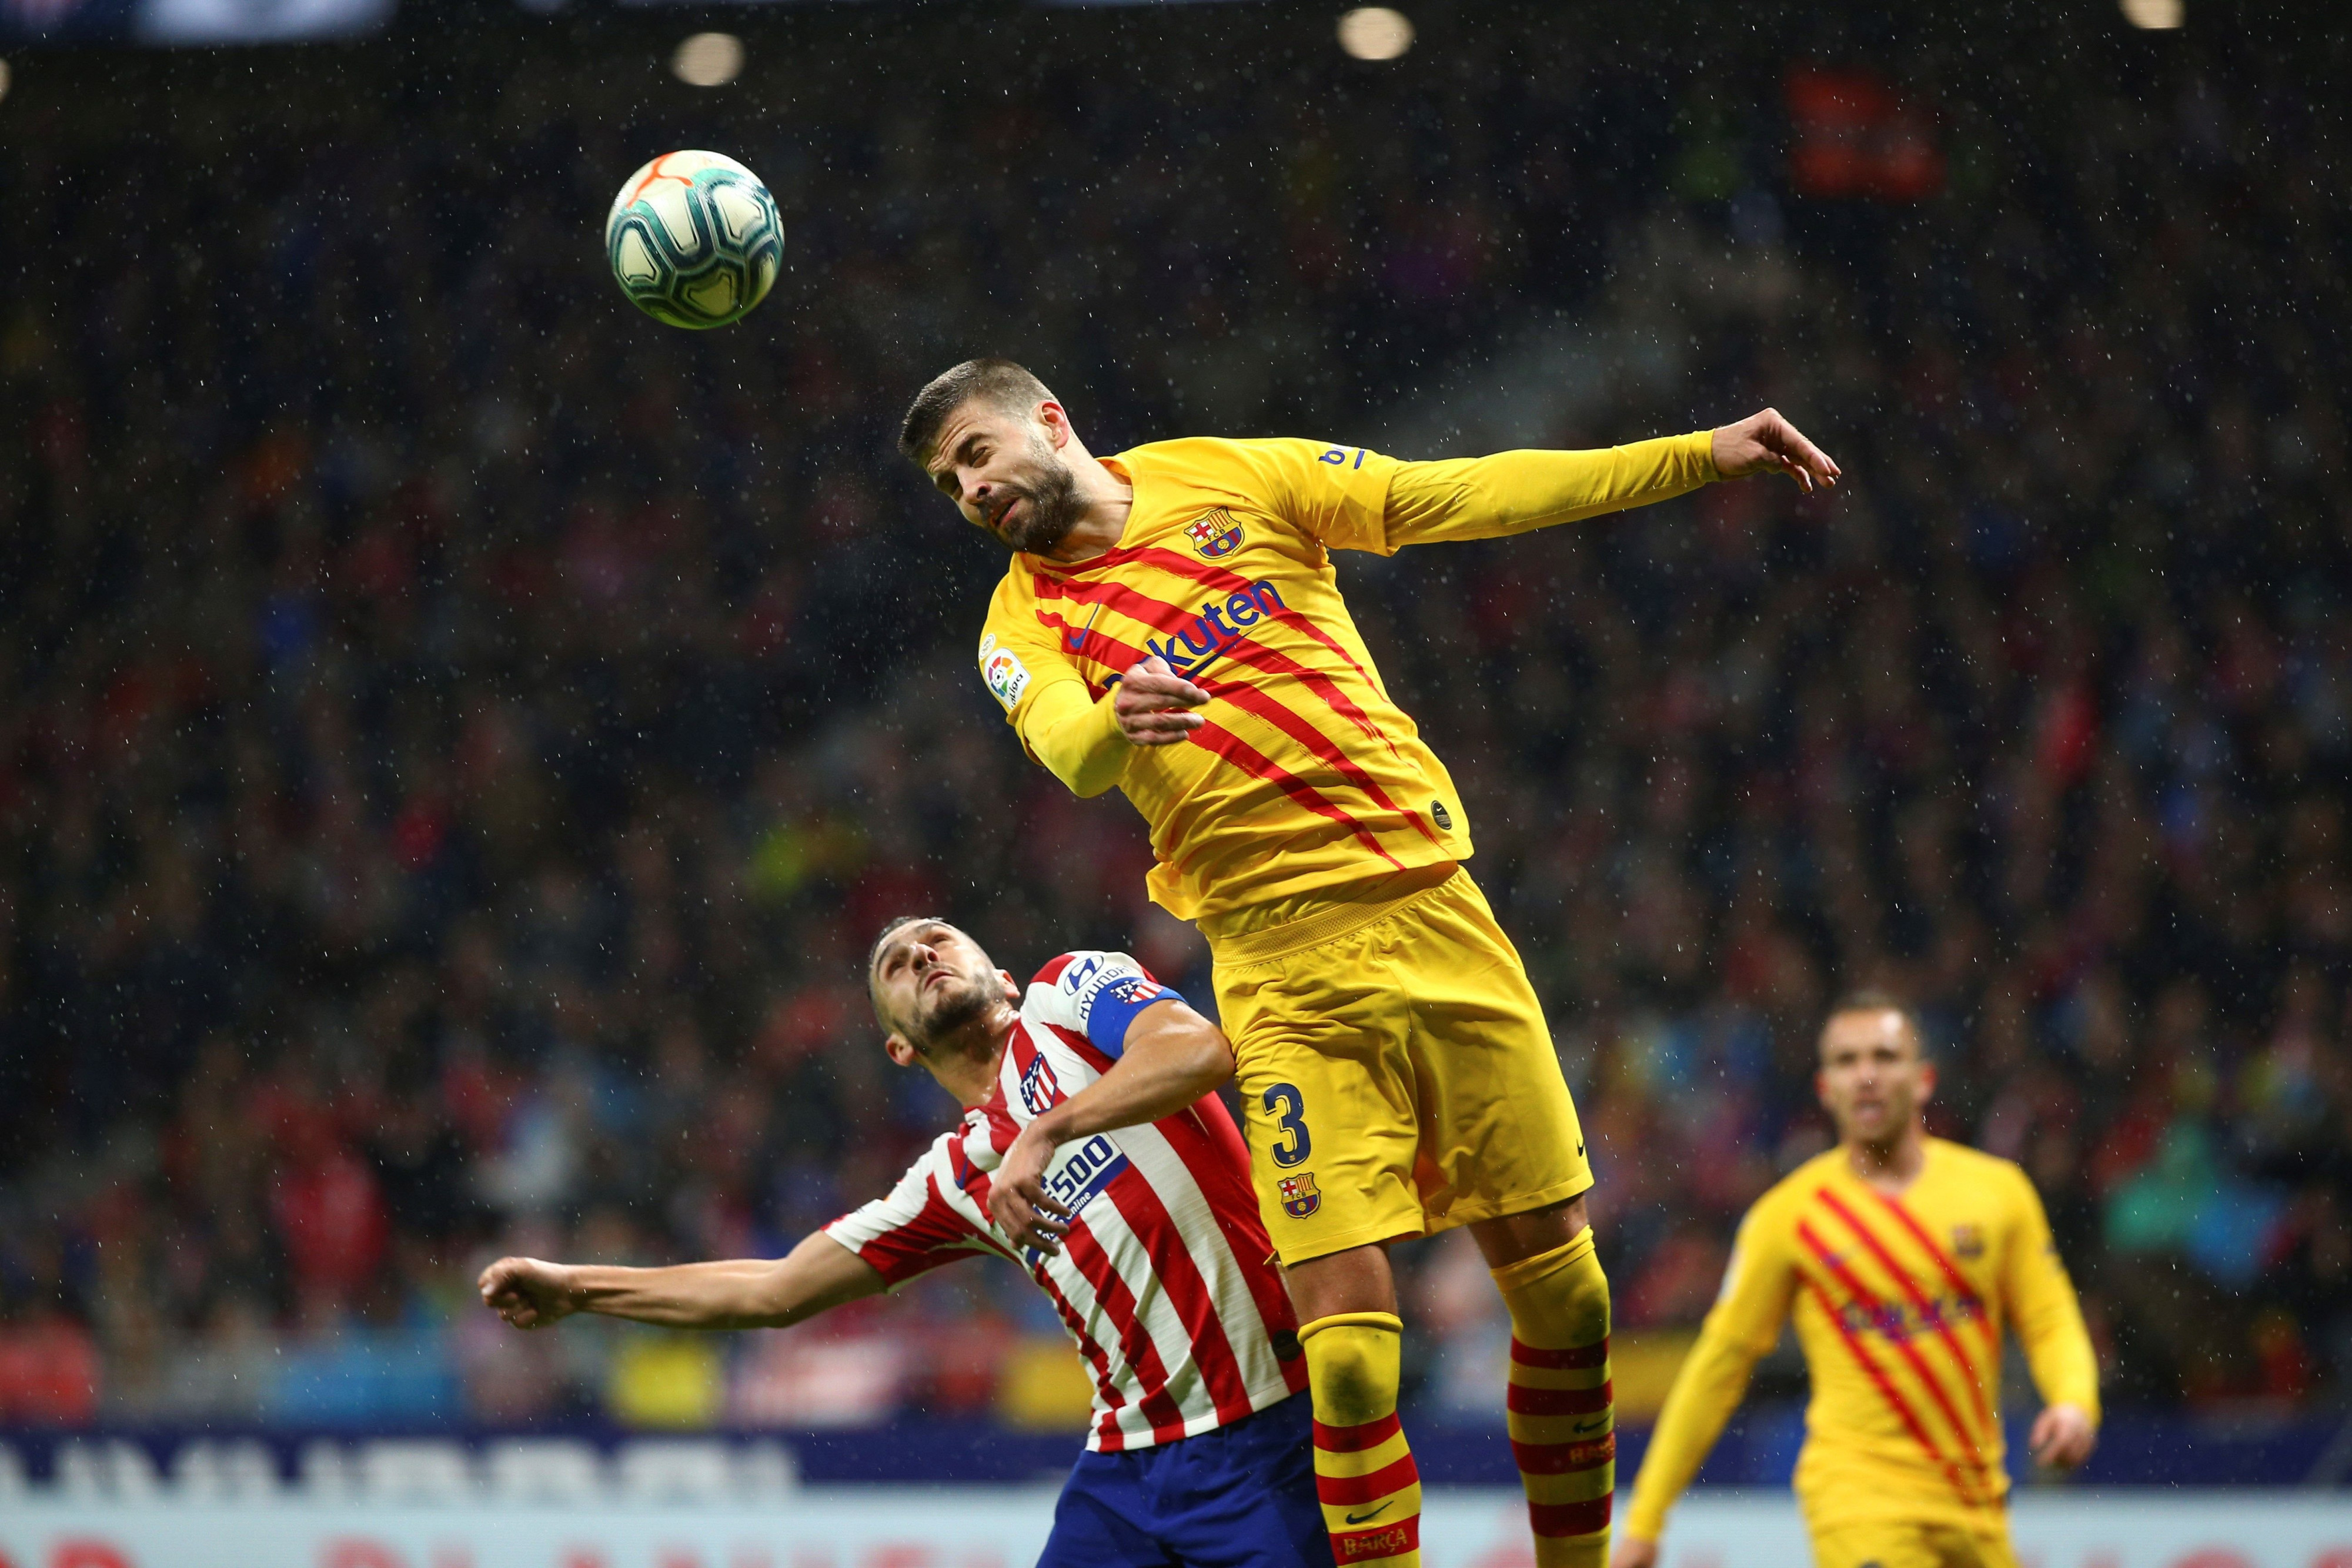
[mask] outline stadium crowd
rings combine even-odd
[[[4,107],[0,201],[28,235],[0,268],[0,1422],[520,1419],[861,1421],[908,1409],[1057,1416],[1060,1329],[1008,1272],[978,1264],[811,1330],[719,1345],[583,1324],[520,1341],[470,1302],[472,1270],[497,1250],[633,1261],[772,1251],[885,1186],[955,1110],[880,1054],[859,966],[886,916],[941,910],[1021,974],[1067,946],[1125,946],[1205,1004],[1205,949],[1140,900],[1148,846],[1123,802],[1076,802],[1021,754],[971,666],[995,556],[892,455],[897,413],[925,375],[970,351],[1013,352],[1063,392],[1097,451],[1180,432],[1365,437],[1441,374],[1562,317],[1653,348],[1668,369],[1544,438],[1595,445],[1781,406],[1851,476],[1833,500],[1749,484],[1601,523],[1339,569],[1385,675],[1463,784],[1485,884],[1537,974],[1596,1149],[1597,1217],[1622,1329],[1667,1336],[1705,1312],[1743,1206],[1828,1135],[1810,1094],[1813,1029],[1837,988],[1893,983],[1922,1005],[1943,1074],[1936,1128],[2022,1161],[2044,1194],[2120,1405],[2340,1399],[2352,1384],[2352,914],[2345,784],[2352,753],[2352,514],[2346,511],[2344,155],[2290,63],[2213,38],[2113,57],[2062,96],[1918,40],[1882,68],[1932,114],[1933,178],[1901,199],[1809,193],[1781,57],[1643,50],[1640,74],[1498,23],[1427,40],[1410,71],[1167,37],[1149,58],[974,37],[950,65],[814,21],[790,92],[621,84],[610,39],[402,77],[364,47],[331,58],[287,102],[246,103],[218,61],[107,62],[136,111],[70,89],[97,62],[29,63]],[[743,328],[688,336],[635,317],[603,276],[594,225],[625,171],[672,144],[726,146],[772,183],[788,222],[789,276]],[[1459,1238],[1410,1249],[1421,1398],[1491,1409],[1505,1325]]]

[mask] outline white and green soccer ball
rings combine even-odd
[[[664,154],[643,166],[625,183],[608,215],[605,235],[608,260],[624,293],[645,312],[673,326],[712,329],[740,319],[766,297],[779,271],[783,236],[776,204],[763,182],[738,162],[707,151],[680,151]]]

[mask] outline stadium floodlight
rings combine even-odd
[[[2119,0],[2121,12],[2130,26],[2144,30],[2179,29],[2184,23],[2184,0]]]
[[[717,87],[731,81],[740,74],[744,61],[744,47],[737,36],[720,32],[706,32],[690,36],[678,46],[670,62],[673,72],[680,80],[698,87]]]
[[[1349,10],[1339,18],[1337,37],[1343,51],[1359,59],[1382,61],[1399,58],[1412,47],[1415,32],[1410,20],[1398,10],[1382,6],[1364,6]]]

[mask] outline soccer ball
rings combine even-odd
[[[778,272],[782,246],[782,228],[772,195],[758,177],[738,162],[706,151],[680,151],[659,156],[635,172],[625,184],[609,212],[605,234],[608,260],[624,293],[645,312],[670,325],[706,329],[740,320],[767,295]]]

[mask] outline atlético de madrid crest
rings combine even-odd
[[[1311,1172],[1278,1178],[1278,1189],[1285,1212],[1291,1218],[1303,1219],[1311,1216],[1319,1208],[1320,1195]]]
[[[1216,508],[1206,513],[1187,526],[1183,531],[1200,556],[1213,559],[1230,554],[1244,540],[1241,523],[1223,508]]]

